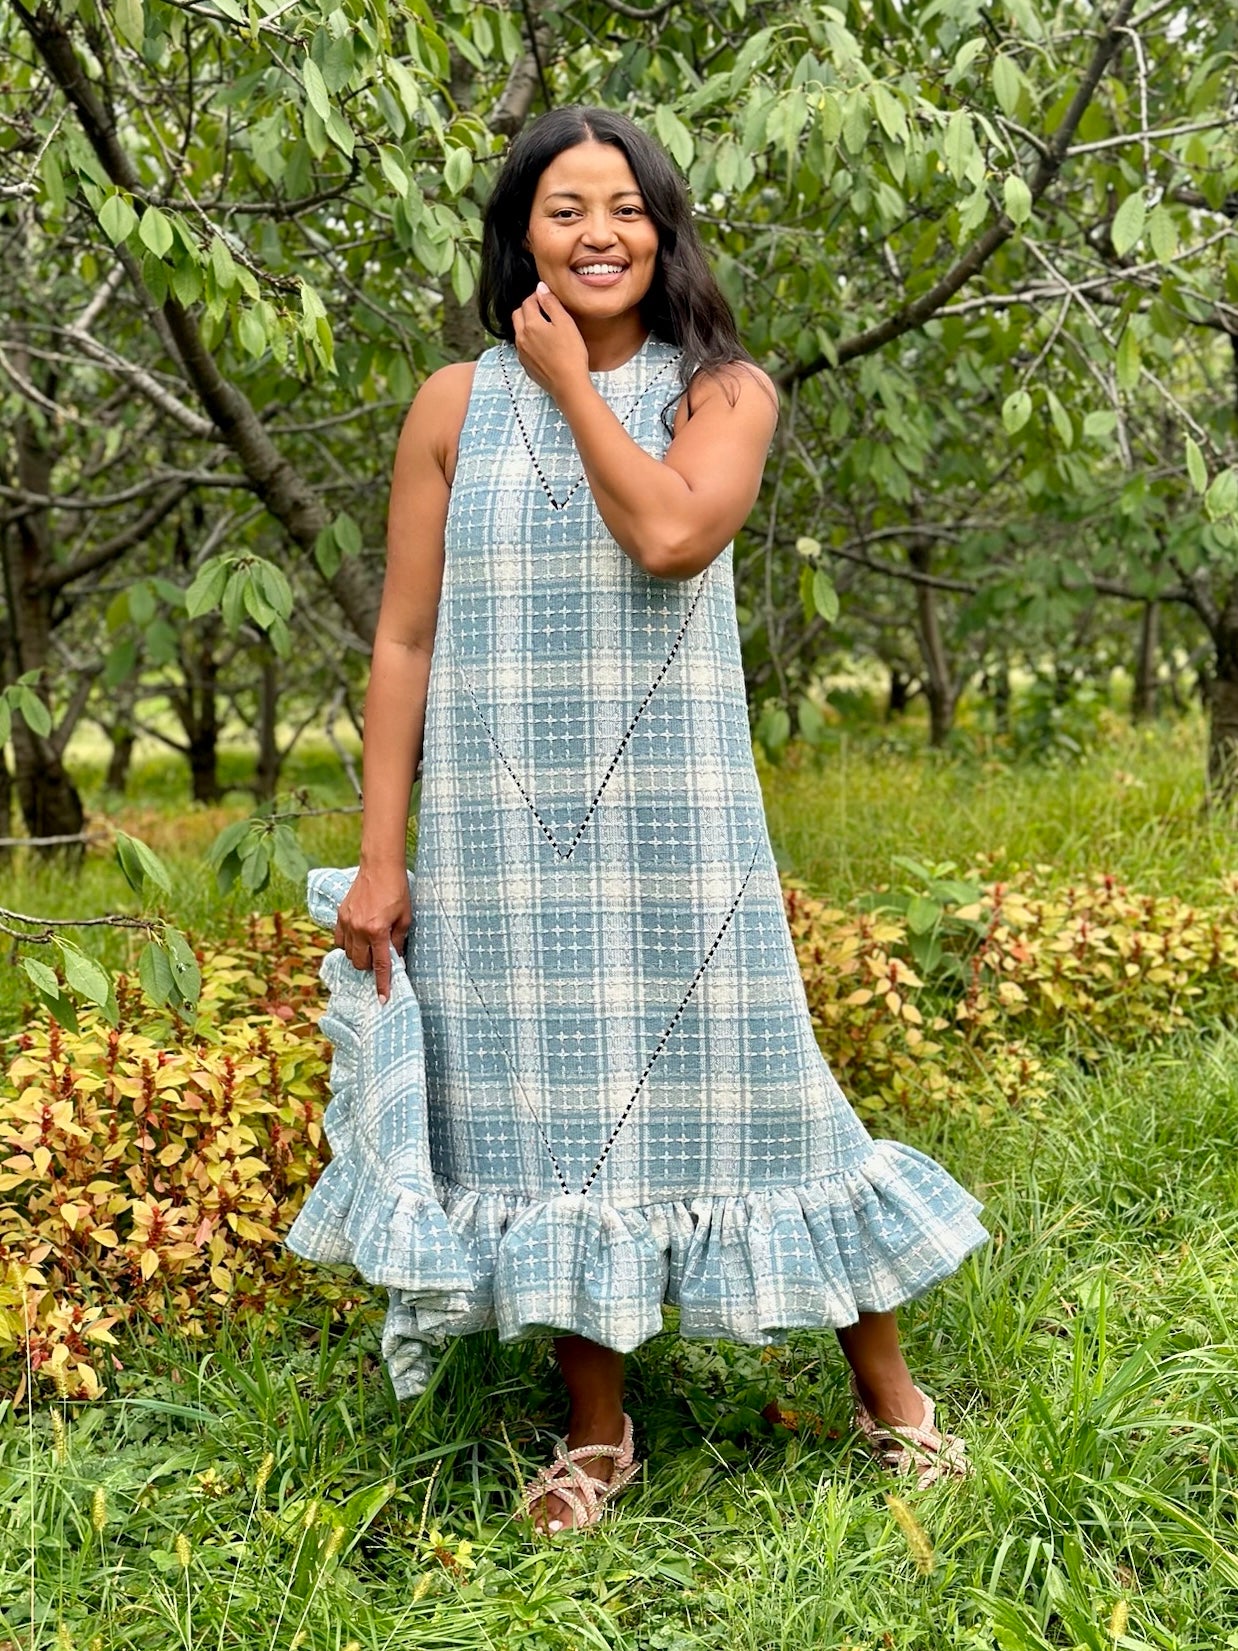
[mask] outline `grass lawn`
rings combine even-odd
[[[500,1347],[489,1334],[452,1344],[431,1393],[400,1406],[390,1396],[377,1350],[383,1302],[363,1287],[347,1322],[331,1324],[315,1301],[309,1268],[303,1310],[206,1345],[160,1331],[126,1344],[106,1402],[0,1409],[0,1647],[32,1651],[185,1647],[269,1651],[428,1648],[834,1651],[1238,1649],[1238,1356],[1230,1326],[1238,1309],[1238,1037],[1218,1026],[1084,1066],[1063,1056],[1047,1107],[887,1126],[934,1155],[984,1200],[993,1244],[902,1317],[913,1370],[972,1448],[975,1479],[919,1493],[884,1478],[848,1436],[845,1365],[830,1334],[798,1332],[780,1349],[683,1342],[673,1327],[629,1357],[628,1398],[647,1472],[601,1528],[551,1546],[529,1541],[511,1515],[519,1480],[547,1457],[565,1413],[547,1342]],[[1046,771],[860,749],[762,772],[772,833],[787,868],[840,902],[899,875],[893,854],[965,865],[984,853],[997,870],[1048,862],[1063,875],[1109,870],[1138,886],[1202,897],[1236,869],[1232,834],[1199,818],[1198,740],[1164,728],[1108,747],[1079,768]],[[216,898],[193,857],[222,821],[180,810],[169,794],[121,820],[166,853],[178,876],[177,918],[198,933],[222,927],[253,900]],[[92,858],[77,888],[21,863],[9,903],[40,911],[133,907],[118,873]],[[357,823],[347,818],[311,822],[306,839],[318,860],[351,864]],[[14,1024],[21,988],[10,978],[0,1024]],[[760,1412],[776,1398],[796,1426],[772,1426]],[[296,892],[283,884],[260,903],[292,905]]]

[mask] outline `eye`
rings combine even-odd
[[[636,216],[643,216],[643,208],[635,205],[628,205],[618,209],[622,213],[630,213]]]

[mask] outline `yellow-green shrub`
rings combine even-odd
[[[193,1025],[151,1011],[130,982],[120,981],[116,1029],[87,1013],[73,1034],[38,1013],[18,1036],[0,1097],[0,1361],[6,1385],[23,1391],[25,1363],[70,1396],[96,1396],[119,1327],[148,1317],[192,1335],[208,1335],[223,1313],[243,1315],[314,1293],[323,1302],[357,1297],[356,1284],[300,1262],[279,1243],[322,1165],[328,1049],[316,1026],[322,1003],[317,974],[326,938],[313,924],[277,917],[254,920],[235,943],[199,949],[205,987]],[[787,914],[821,1046],[855,1106],[869,1117],[894,1110],[1042,1105],[1050,1088],[1049,1052],[1062,1045],[1119,1045],[1238,1009],[1238,879],[1203,912],[1171,897],[1140,895],[1103,876],[1062,890],[1039,868],[1001,882],[974,871],[963,879],[934,879],[927,892],[880,893],[874,910],[840,911],[789,879],[784,889]]]
[[[116,993],[121,1020],[115,1030],[87,1012],[75,1034],[42,1016],[17,1037],[0,1108],[0,1349],[25,1360],[27,1338],[31,1366],[71,1395],[92,1396],[100,1390],[96,1362],[116,1323],[142,1313],[191,1335],[208,1333],[221,1314],[260,1310],[294,1287],[298,1262],[277,1243],[323,1163],[322,1115],[329,1053],[316,1025],[320,1007],[316,973],[324,943],[313,924],[276,917],[253,921],[242,944],[199,952],[204,981],[200,1010],[192,1026],[152,1011],[123,978]]]
[[[948,899],[937,884],[939,914],[931,929],[912,930],[919,895],[891,895],[887,909],[844,913],[789,880],[784,891],[787,913],[821,1046],[858,1108],[865,1113],[938,1105],[953,1108],[1039,1102],[1048,1089],[1044,1055],[1069,1043],[1072,1048],[1120,1047],[1200,1021],[1234,1016],[1238,1007],[1238,885],[1232,880],[1218,890],[1217,903],[1205,911],[1173,897],[1135,893],[1105,875],[1063,889],[1045,888],[1051,868],[1040,867],[999,882],[973,870],[966,898]],[[935,960],[935,976],[926,980],[918,970],[917,955]]]

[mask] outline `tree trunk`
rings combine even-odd
[[[28,672],[43,673],[49,664],[53,594],[40,587],[39,575],[51,560],[51,527],[47,508],[32,509],[0,536],[0,552],[10,631],[5,656],[10,681]],[[11,735],[14,758],[14,784],[28,835],[32,837],[74,835],[82,831],[85,817],[81,799],[53,743],[34,732],[20,716],[14,716]],[[28,417],[22,414],[14,424],[18,486],[31,493],[51,496],[53,454]],[[20,370],[29,374],[34,366],[28,357],[19,359]],[[50,394],[55,388],[50,378],[45,386]],[[47,699],[41,681],[37,686]]]
[[[263,658],[259,694],[258,737],[259,741],[258,761],[255,782],[255,794],[263,800],[269,800],[275,795],[281,764],[277,738],[279,699],[279,679],[274,655],[267,649]]]
[[[220,799],[221,791],[218,776],[218,749],[219,727],[217,695],[219,665],[216,652],[221,623],[217,615],[207,615],[182,630],[179,661],[183,678],[183,684],[169,696],[185,736],[183,748],[188,760],[193,801],[212,805]]]
[[[1008,737],[1011,731],[1012,692],[1009,655],[1003,653],[998,656],[991,675],[993,716],[995,734]]]
[[[953,679],[942,633],[937,603],[937,589],[922,582],[915,585],[917,617],[916,631],[924,667],[923,685],[930,709],[930,745],[939,747],[945,744],[952,729],[960,687]],[[931,546],[916,543],[909,550],[910,563],[918,572],[929,573],[931,566]]]
[[[125,794],[136,738],[135,731],[126,720],[115,724],[107,730],[112,746],[105,781],[106,789],[118,795]]]
[[[1209,725],[1207,778],[1210,800],[1230,803],[1238,799],[1238,585],[1222,613],[1214,637],[1216,648],[1214,671],[1209,682],[1207,697]]]
[[[12,835],[12,806],[13,788],[12,777],[4,748],[0,745],[0,837],[8,837]],[[9,850],[0,850],[0,858],[7,854]]]
[[[1131,712],[1133,721],[1138,723],[1156,718],[1158,710],[1158,686],[1160,607],[1156,599],[1144,602],[1141,614]]]
[[[896,664],[889,667],[890,677],[885,720],[888,722],[903,715],[906,711],[910,696],[910,680]]]

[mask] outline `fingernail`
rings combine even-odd
[[[563,1528],[562,1522],[556,1519],[549,1522],[548,1529],[552,1532],[557,1532]]]
[[[539,281],[536,290],[539,295],[544,294],[548,294],[550,290],[547,284],[543,281]]]

